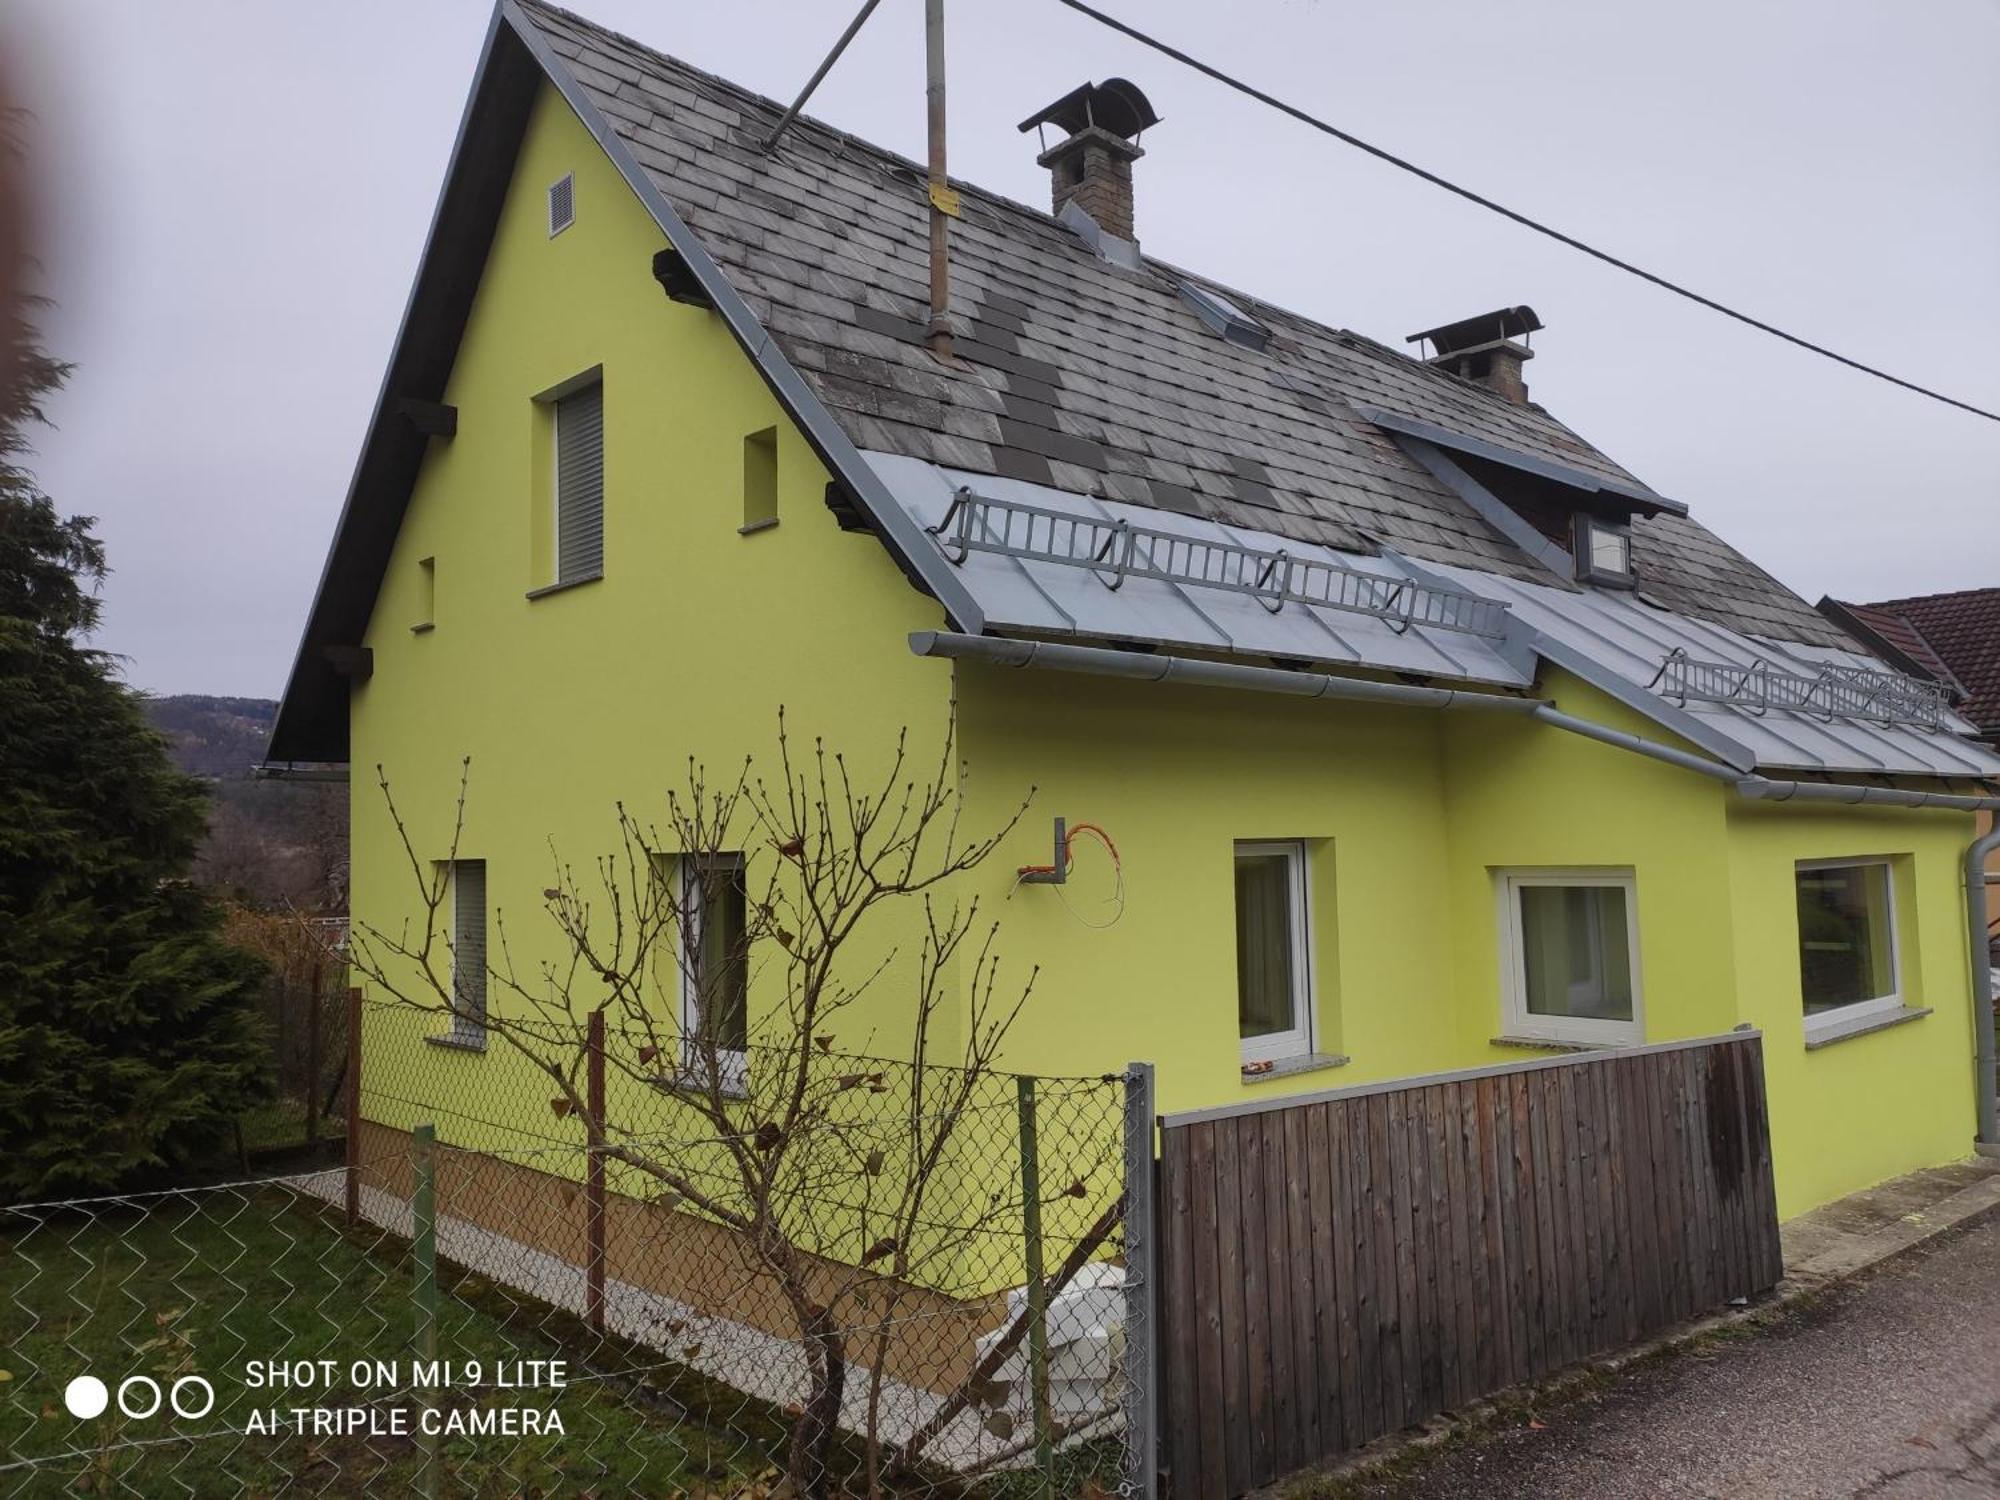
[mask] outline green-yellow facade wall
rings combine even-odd
[[[472,761],[459,856],[487,861],[489,907],[503,915],[516,968],[526,975],[561,948],[541,899],[563,858],[589,883],[592,861],[618,848],[616,804],[663,830],[668,789],[685,787],[691,756],[725,787],[753,751],[768,772],[781,704],[802,757],[822,734],[862,777],[879,772],[906,725],[918,767],[933,767],[948,720],[949,681],[900,647],[908,631],[938,624],[938,606],[913,590],[873,537],[842,532],[823,501],[828,476],[715,314],[667,300],[650,271],[665,238],[559,96],[546,89],[536,105],[445,399],[458,408],[457,436],[432,441],[367,631],[375,671],[352,697],[354,919],[392,933],[415,914],[415,883],[374,774],[382,766],[422,861],[448,852],[462,758]],[[545,392],[596,368],[604,380],[605,564],[603,579],[530,599],[548,576]],[[775,427],[779,524],[742,535],[745,438]],[[477,1085],[514,1070],[499,1059],[426,1048],[418,1066]],[[888,1027],[897,991],[883,985],[851,1016],[844,1042]],[[576,222],[551,238],[546,220],[546,186],[573,171]],[[913,915],[854,960],[916,948]],[[431,559],[432,629],[412,631],[426,619],[424,560]]]
[[[473,759],[462,856],[488,860],[489,902],[506,913],[517,964],[555,955],[540,899],[557,850],[585,862],[615,841],[614,802],[654,818],[691,755],[722,772],[770,751],[780,702],[800,739],[823,733],[860,771],[878,770],[900,726],[933,751],[955,694],[969,829],[992,827],[1034,786],[1034,811],[963,891],[1000,919],[1010,972],[1042,971],[1006,1061],[1024,1071],[1077,1075],[1153,1061],[1165,1110],[1517,1059],[1502,1035],[1496,871],[1537,866],[1631,869],[1636,879],[1644,1034],[1652,1042],[1723,1032],[1745,1021],[1764,1030],[1781,1210],[1786,1216],[1896,1173],[1966,1155],[1972,1134],[1971,1025],[1957,859],[1972,831],[1966,816],[1753,807],[1710,780],[1520,719],[1322,702],[916,660],[903,638],[941,620],[870,536],[841,533],[821,500],[827,476],[716,317],[666,300],[649,274],[659,230],[556,95],[538,102],[452,380],[459,435],[433,442],[368,631],[376,672],[354,695],[356,919],[394,927],[412,907],[412,882],[371,770],[383,764],[424,858],[443,857],[462,756]],[[1801,1019],[1792,866],[1800,858],[1885,853],[1897,858],[1907,993],[1932,1016],[1808,1052]],[[1235,1033],[1231,845],[1246,838],[1307,840],[1319,1051],[1351,1059],[1334,1070],[1245,1083]],[[544,393],[601,366],[605,388],[606,568],[602,581],[528,600],[547,581]],[[1048,862],[1053,816],[1100,824],[1117,844],[1125,878],[1121,911],[1102,852],[1081,839],[1071,884],[1015,886],[1015,867]],[[745,437],[776,427],[779,525],[741,536]],[[843,1040],[903,1041],[907,967],[878,984]],[[1539,687],[1567,710],[1661,739],[1664,732],[1577,681],[1551,671]],[[573,170],[577,223],[550,238],[543,191]],[[459,1068],[468,1085],[496,1059],[426,1050],[425,1068]],[[424,613],[423,559],[434,559],[435,628],[413,633]],[[916,933],[902,925],[875,947],[906,965]]]

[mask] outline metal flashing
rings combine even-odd
[[[1511,449],[1419,419],[1364,404],[1355,404],[1352,409],[1363,419],[1391,433],[1412,437],[1538,476],[1588,494],[1608,494],[1640,514],[1667,513],[1686,517],[1689,507],[1647,489],[1619,484],[1564,464]]]
[[[1748,775],[1757,771],[2000,778],[2000,755],[1970,738],[1972,726],[1946,709],[1935,728],[1802,711],[1770,699],[1761,704],[1664,697],[1658,689],[1663,660],[1678,648],[1691,657],[1742,671],[1760,664],[1811,681],[1830,669],[1835,676],[1880,669],[1880,663],[1862,652],[1767,639],[1658,607],[1631,592],[1564,588],[1439,564],[1409,565],[1416,571],[1508,603],[1542,658]]]
[[[1178,283],[1178,294],[1203,323],[1227,342],[1261,352],[1269,345],[1270,331],[1266,326],[1223,294],[1193,281],[1184,279]]]
[[[912,581],[934,596],[959,628],[975,631],[983,628],[983,616],[975,599],[946,568],[934,565],[935,549],[888,492],[850,438],[780,350],[745,301],[601,113],[586,90],[513,0],[499,0],[499,11],[653,217],[779,401],[825,465],[844,480]]]
[[[1122,238],[1105,231],[1090,214],[1076,203],[1073,198],[1064,202],[1056,217],[1057,221],[1077,235],[1099,258],[1128,271],[1139,271],[1144,265],[1138,242]]]
[[[943,519],[931,531],[956,567],[973,551],[1088,569],[1114,591],[1129,577],[1144,577],[1187,586],[1228,590],[1255,598],[1274,614],[1290,602],[1372,615],[1400,632],[1414,623],[1498,639],[1506,634],[1506,608],[1463,590],[1361,572],[1332,557],[1299,556],[1284,548],[1253,547],[1220,538],[1196,537],[1137,524],[1126,518],[1111,520],[983,495],[968,485],[958,489]]]
[[[324,759],[318,755],[286,753],[297,739],[299,749],[332,726],[312,721],[300,695],[313,692],[338,696],[341,739],[345,739],[347,692],[345,683],[334,677],[314,645],[336,644],[325,616],[335,602],[330,590],[345,559],[341,543],[360,519],[365,482],[378,458],[375,440],[392,418],[393,390],[418,395],[403,383],[405,359],[426,294],[449,211],[460,204],[464,190],[461,174],[477,120],[493,106],[492,91],[513,81],[502,77],[505,67],[502,42],[512,29],[502,26],[502,10],[496,5],[483,40],[471,90],[464,105],[427,230],[418,273],[405,300],[391,354],[379,384],[361,451],[357,456],[319,579],[267,746],[266,761],[277,762]],[[408,429],[410,440],[420,448],[428,440]],[[441,401],[444,387],[440,381],[431,396]]]
[[[902,506],[979,602],[990,632],[1135,643],[1224,654],[1261,663],[1289,660],[1520,689],[1532,680],[1535,663],[1518,626],[1473,587],[1429,579],[1394,554],[1362,555],[1314,543],[1290,541],[1209,518],[1065,492],[1037,482],[968,473],[873,450],[864,453]]]
[[[1570,578],[1573,571],[1573,558],[1524,519],[1430,441],[1401,432],[1391,432],[1393,442],[1467,503],[1480,517],[1524,553],[1559,578]]]

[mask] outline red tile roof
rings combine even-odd
[[[1928,670],[1933,662],[1943,669],[1942,681],[1954,679],[1969,696],[1959,710],[1988,737],[2000,739],[2000,586],[1965,591],[1844,606],[1887,643]]]

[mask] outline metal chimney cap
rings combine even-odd
[[[1129,141],[1160,120],[1144,93],[1128,80],[1113,77],[1101,84],[1085,83],[1022,122],[1018,128],[1023,134],[1043,124],[1052,124],[1072,135],[1093,125]]]
[[[1463,350],[1492,344],[1539,330],[1544,326],[1531,307],[1523,305],[1497,310],[1409,335],[1405,342],[1431,341],[1439,357]]]

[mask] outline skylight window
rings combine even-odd
[[[1178,294],[1208,327],[1229,342],[1260,351],[1268,345],[1270,335],[1267,328],[1221,293],[1191,282],[1181,282]]]
[[[1631,587],[1635,582],[1629,526],[1579,514],[1575,520],[1573,548],[1576,578],[1580,581],[1616,587]]]

